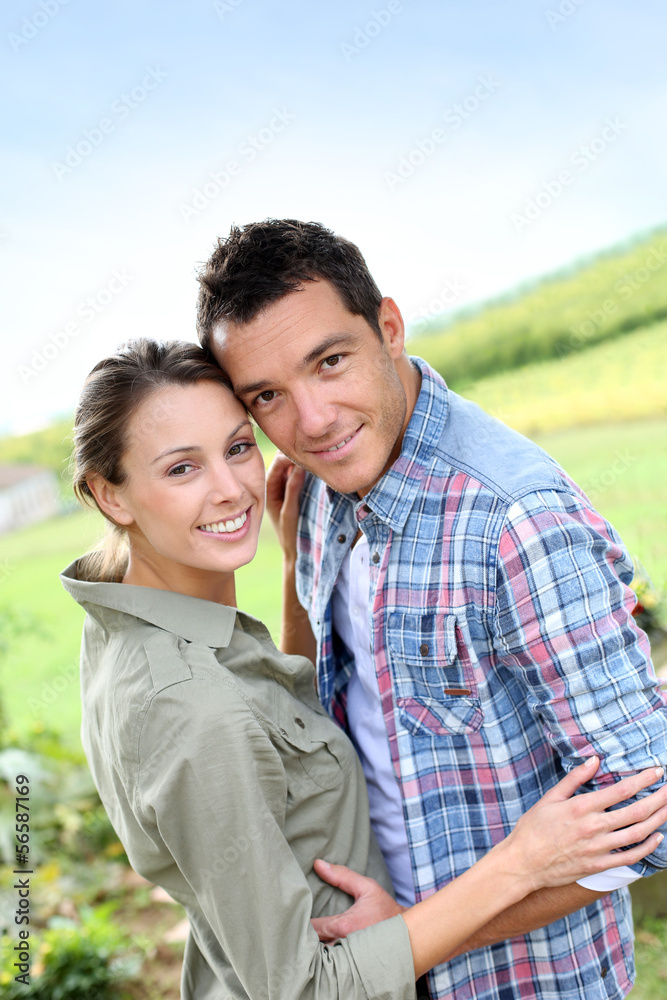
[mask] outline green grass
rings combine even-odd
[[[667,413],[664,373],[667,369],[667,323],[660,323],[622,338],[558,360],[536,363],[469,384],[461,389],[463,394],[477,402],[504,422],[522,432],[531,435],[563,428],[615,421],[630,421]]]
[[[502,300],[488,304],[472,314],[456,318],[444,326],[436,317],[427,333],[412,335],[408,345],[411,352],[426,357],[454,388],[488,375],[513,369],[534,361],[560,357],[620,336],[667,317],[667,232],[663,230],[643,239],[630,249],[614,250],[584,265],[575,265],[570,272],[546,278],[530,290],[519,289]]]
[[[58,518],[0,538],[0,612],[9,608],[27,616],[26,632],[13,640],[8,653],[0,658],[0,687],[11,725],[22,731],[39,719],[60,728],[70,745],[78,746],[80,718],[78,682],[76,672],[83,611],[63,590],[57,574],[73,559],[87,549],[104,530],[100,517],[82,512]],[[667,443],[667,420],[656,420],[569,430],[541,436],[537,439],[595,499],[596,507],[608,517],[660,587],[667,583],[667,538],[663,497],[667,489],[667,463],[655,461]],[[258,554],[254,562],[237,573],[237,597],[239,606],[264,621],[277,637],[280,623],[280,552],[267,519],[262,527]]]

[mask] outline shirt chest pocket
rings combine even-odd
[[[479,699],[475,671],[470,652],[454,615],[436,614],[421,615],[394,611],[388,618],[388,646],[394,682],[395,700],[402,726],[416,736],[462,735],[478,732],[484,719]]]
[[[300,715],[285,716],[278,728],[279,747],[289,784],[294,790],[298,787],[307,792],[310,780],[322,789],[340,788],[345,779],[343,765],[345,761],[339,743],[338,733],[333,722],[327,718],[320,720],[309,715],[306,722]],[[342,732],[339,740],[345,740]]]

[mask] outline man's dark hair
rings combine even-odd
[[[382,297],[358,248],[318,223],[286,219],[270,219],[232,228],[227,239],[218,239],[216,249],[199,273],[200,287],[197,310],[197,328],[201,345],[208,351],[213,327],[224,318],[238,324],[250,322],[262,309],[293,291],[308,280],[326,280],[334,287],[349,312],[362,316],[381,338],[378,315]]]

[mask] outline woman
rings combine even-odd
[[[187,998],[412,998],[416,977],[442,960],[497,913],[542,886],[563,884],[614,864],[609,851],[642,840],[623,857],[630,864],[654,850],[660,835],[653,832],[667,817],[667,789],[612,814],[603,810],[656,781],[656,768],[583,798],[565,800],[596,772],[596,757],[571,773],[521,819],[515,830],[459,879],[421,903],[330,946],[320,943],[309,920],[345,909],[348,897],[314,873],[317,857],[344,864],[391,888],[370,828],[364,782],[353,748],[316,701],[313,666],[305,657],[279,654],[262,624],[235,609],[234,570],[254,558],[264,503],[264,468],[246,412],[233,395],[222,372],[195,345],[140,340],[99,363],[86,381],[75,420],[75,489],[81,501],[94,503],[112,525],[114,547],[76,561],[61,575],[65,587],[86,610],[82,654],[83,744],[103,803],[136,871],[163,887],[187,909],[191,930],[185,953],[181,995]],[[287,499],[294,513],[297,490],[293,484]]]

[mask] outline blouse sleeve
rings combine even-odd
[[[189,885],[215,940],[205,956],[223,987],[220,995],[232,998],[270,997],[274,1000],[327,1000],[344,996],[348,1000],[414,1000],[415,988],[412,956],[406,924],[400,915],[356,933],[332,946],[321,944],[311,924],[312,893],[284,835],[287,784],[279,753],[250,707],[232,684],[195,679],[169,686],[155,695],[145,715],[140,738],[140,764],[135,805],[157,850],[167,850]]]

